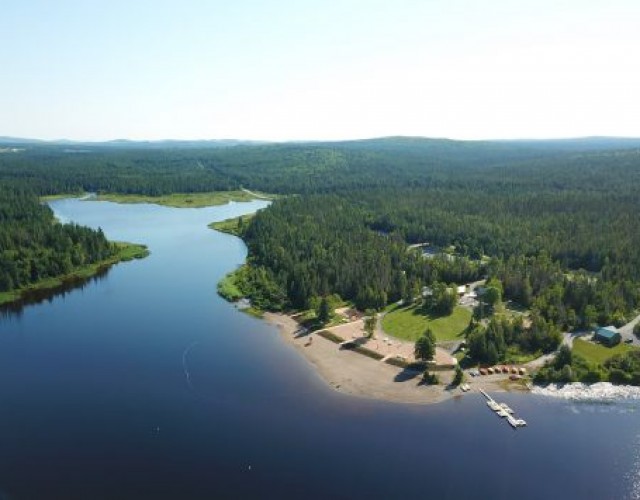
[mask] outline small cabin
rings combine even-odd
[[[607,346],[611,347],[616,345],[621,342],[621,336],[615,327],[611,326],[603,327],[596,329],[593,339]]]

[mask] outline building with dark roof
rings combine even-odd
[[[598,328],[595,332],[594,339],[599,342],[610,347],[614,346],[621,342],[621,336],[615,327],[611,326],[606,327],[602,327]]]

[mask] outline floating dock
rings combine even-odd
[[[515,417],[514,410],[509,407],[506,403],[498,403],[482,389],[478,389],[487,400],[487,406],[493,411],[500,417],[505,419],[514,429],[520,427],[526,426],[527,424],[525,420]]]

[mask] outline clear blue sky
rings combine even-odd
[[[399,135],[462,138],[509,138],[608,135],[640,137],[640,1],[636,0],[261,0],[178,0],[103,0],[2,0],[0,17],[0,135],[55,139],[102,140],[118,138],[143,139],[233,138],[275,140],[338,139]]]

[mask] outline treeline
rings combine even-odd
[[[623,273],[629,262],[636,258],[634,252],[625,259],[618,257],[614,260],[606,255],[602,257],[605,263],[598,272],[576,271],[561,267],[560,261],[553,261],[545,252],[533,257],[513,256],[505,260],[494,259],[489,267],[489,273],[501,280],[504,285],[505,296],[527,307],[532,307],[539,312],[548,320],[566,330],[573,330],[577,328],[588,328],[595,324],[621,326],[631,319],[631,316],[640,304],[640,289],[636,268]]]
[[[545,251],[564,268],[599,272],[608,260],[616,265],[609,272],[635,273],[635,277],[640,277],[640,261],[635,250],[640,232],[640,221],[634,216],[640,205],[632,183],[616,192],[584,185],[582,190],[548,189],[533,183],[516,187],[495,186],[488,178],[466,187],[454,186],[459,174],[452,174],[452,185],[447,188],[430,189],[390,188],[353,193],[372,209],[371,227],[375,230],[398,233],[409,243],[429,242],[438,246],[454,245],[459,253],[476,259],[486,255],[502,258],[514,256],[533,256]],[[515,180],[521,174],[515,167],[509,174]],[[634,175],[626,175],[627,182],[634,182]],[[603,176],[607,170],[603,164]],[[504,178],[498,182],[505,184]]]
[[[574,190],[581,192],[586,188],[613,193],[627,190],[630,180],[639,181],[638,173],[628,179],[638,161],[637,143],[630,142],[624,149],[611,149],[622,145],[615,142],[536,143],[518,142],[459,141],[415,138],[386,138],[371,140],[329,143],[245,145],[229,147],[200,147],[196,144],[186,147],[145,147],[142,143],[122,147],[91,144],[70,146],[26,145],[24,151],[0,155],[0,178],[30,186],[40,194],[85,191],[94,191],[158,195],[179,192],[198,192],[244,188],[284,194],[332,193],[395,187],[433,190],[444,189],[460,195],[483,191],[504,195],[521,188],[532,193],[531,186],[537,191]],[[602,171],[602,165],[608,165],[611,170],[609,177]]]
[[[53,213],[48,206],[40,204],[36,195],[27,191],[2,187],[0,191],[0,292],[6,292],[25,287],[44,279],[64,275],[77,268],[103,260],[115,255],[116,249],[105,237],[101,230],[97,231],[73,224],[55,224]]]
[[[311,298],[336,293],[345,299],[353,300],[360,309],[384,307],[389,301],[399,300],[403,296],[407,282],[404,270],[409,257],[404,242],[369,230],[364,223],[366,212],[344,199],[336,196],[310,196],[284,199],[256,215],[245,233],[250,252],[250,262],[252,266],[266,268],[271,278],[285,293],[287,304],[272,304],[276,307],[308,308]]]
[[[562,384],[575,382],[594,383],[605,381],[620,385],[631,385],[640,386],[640,351],[634,350],[619,354],[607,360],[603,364],[593,363],[574,353],[568,348],[563,346],[554,360],[538,371],[533,380],[539,384],[558,383]]]
[[[41,147],[33,146],[22,152],[0,155],[0,178],[14,185],[32,190],[40,195],[85,192],[103,192],[157,196],[179,192],[199,192],[237,190],[240,184],[228,177],[219,175],[204,166],[200,161],[200,155],[189,150],[166,150],[126,149],[91,147],[70,150],[62,147]]]
[[[307,308],[314,297],[320,297],[336,293],[361,309],[380,309],[389,303],[419,295],[422,286],[439,281],[464,282],[478,279],[482,272],[482,266],[467,259],[425,259],[417,252],[408,251],[405,241],[398,236],[372,231],[367,224],[370,212],[344,197],[332,195],[312,195],[304,197],[292,197],[280,200],[268,209],[258,213],[243,233],[249,247],[250,267],[264,269],[261,278],[282,289],[281,302],[268,304],[273,308],[291,307],[301,309]]]
[[[540,143],[470,142],[401,138],[336,143],[280,144],[210,148],[105,148],[90,146],[73,148],[28,146],[25,152],[0,155],[0,178],[14,186],[45,194],[85,190],[151,194],[245,188],[299,196],[279,200],[252,220],[245,232],[250,249],[249,286],[268,308],[307,307],[314,298],[335,293],[363,308],[379,308],[393,301],[409,297],[435,282],[450,284],[472,281],[486,275],[501,281],[505,297],[532,309],[546,323],[562,329],[588,326],[594,323],[621,323],[628,320],[640,301],[640,197],[636,196],[640,180],[640,150],[634,141],[578,141]],[[406,243],[425,243],[454,250],[451,258],[423,259],[417,251],[406,251]]]
[[[561,335],[559,329],[553,324],[548,322],[538,314],[534,313],[527,326],[521,317],[514,320],[492,317],[487,326],[477,323],[471,328],[467,335],[468,351],[471,358],[480,363],[491,365],[509,359],[509,351],[515,354],[526,353],[548,353],[554,351],[559,345],[561,341]]]
[[[364,306],[377,308],[434,282],[461,283],[473,281],[485,274],[502,282],[505,298],[534,309],[547,321],[564,329],[587,327],[594,324],[624,324],[640,303],[640,259],[640,228],[627,212],[640,209],[638,201],[633,200],[597,214],[582,209],[591,195],[586,191],[582,197],[555,195],[557,203],[550,205],[547,197],[525,193],[526,209],[515,210],[494,199],[498,194],[475,194],[473,198],[481,207],[471,214],[472,207],[457,199],[466,196],[414,189],[401,190],[390,188],[336,195],[317,195],[281,200],[255,218],[246,234],[254,262],[271,270],[294,307],[301,307],[313,296],[335,292]],[[446,247],[454,245],[456,255],[448,258],[422,259],[417,252],[406,252],[406,242],[425,241]],[[420,238],[411,233],[410,227],[421,229]],[[564,198],[563,211],[555,210]],[[512,204],[515,195],[508,194]],[[485,209],[495,203],[496,209]],[[476,234],[480,243],[474,243]]]

